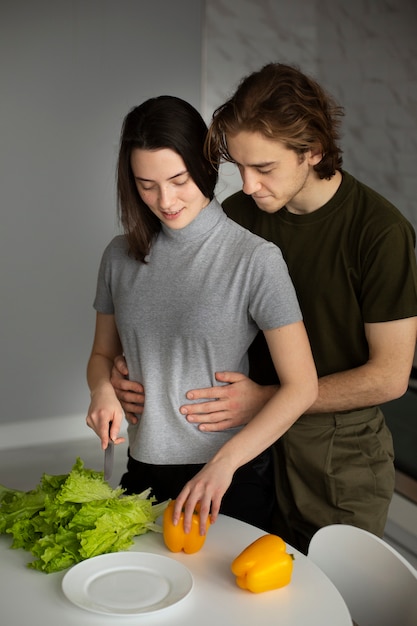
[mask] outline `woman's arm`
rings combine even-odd
[[[204,534],[205,522],[210,512],[213,523],[217,517],[223,495],[229,486],[237,469],[254,458],[271,445],[288,430],[293,423],[307,410],[316,399],[318,391],[317,373],[303,322],[298,322],[277,329],[265,331],[267,342],[281,384],[272,397],[249,423],[225,444],[194,478],[187,483],[176,500],[174,511],[174,523],[178,522],[182,509],[185,511],[184,524],[186,532],[191,526],[191,517],[197,502],[200,502],[201,533]]]
[[[124,438],[118,437],[123,417],[123,410],[117,398],[110,380],[114,357],[121,352],[121,344],[113,315],[97,313],[95,333],[92,350],[87,367],[87,380],[91,396],[91,401],[86,420],[88,426],[94,430],[101,440],[102,448],[106,449],[110,437],[115,444],[123,442]]]

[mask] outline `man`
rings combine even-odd
[[[269,64],[243,79],[234,95],[214,113],[209,133],[208,150],[212,162],[230,161],[238,166],[244,189],[224,201],[224,209],[232,219],[281,248],[298,295],[319,376],[319,399],[274,445],[276,493],[276,533],[305,553],[312,535],[319,528],[330,523],[349,523],[382,536],[394,485],[393,444],[379,405],[403,395],[407,389],[416,344],[417,314],[417,276],[414,229],[391,203],[344,171],[338,142],[342,108],[314,81],[295,68],[280,64]],[[251,348],[251,379],[234,372],[216,373],[217,381],[230,384],[189,392],[186,397],[194,403],[179,408],[187,419],[209,433],[247,422],[269,398],[278,384],[261,335]],[[113,382],[129,418],[135,421],[143,398],[141,386],[119,378],[115,372]],[[119,371],[127,374],[119,359]]]

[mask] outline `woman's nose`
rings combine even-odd
[[[161,208],[164,209],[168,208],[173,205],[174,199],[174,194],[172,190],[168,187],[162,187],[160,188],[159,197],[159,203]]]

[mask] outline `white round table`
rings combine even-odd
[[[295,556],[292,579],[289,585],[277,590],[256,594],[238,588],[230,568],[233,559],[248,545],[264,533],[255,527],[222,515],[210,528],[204,547],[197,554],[172,553],[167,550],[161,534],[150,532],[137,538],[130,551],[146,552],[163,555],[179,561],[189,569],[193,578],[193,588],[187,597],[167,608],[146,615],[124,616],[110,616],[88,611],[77,606],[67,599],[62,590],[62,580],[66,572],[47,574],[27,568],[25,564],[33,558],[27,551],[10,549],[11,539],[7,536],[0,536],[0,592],[1,622],[6,626],[20,626],[24,624],[36,626],[93,626],[120,625],[212,626],[216,623],[229,626],[352,626],[352,622],[347,608],[340,594],[332,583],[318,567],[304,555],[287,545],[287,550]]]

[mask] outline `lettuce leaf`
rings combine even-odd
[[[29,567],[48,573],[60,571],[85,559],[101,554],[128,549],[133,543],[133,537],[150,531],[162,532],[162,527],[155,522],[165,509],[167,502],[156,504],[149,489],[140,494],[125,496],[122,488],[113,489],[104,479],[103,473],[85,468],[82,460],[78,458],[69,474],[57,476],[44,474],[38,486],[33,490],[27,492],[9,489],[0,484],[0,533],[9,533],[13,536],[12,548],[21,548],[30,552],[37,559],[28,563]]]

